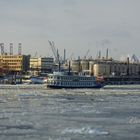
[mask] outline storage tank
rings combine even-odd
[[[101,64],[94,64],[94,76],[100,76],[98,75],[109,76],[110,74],[110,66],[107,64],[103,63]]]
[[[90,61],[89,64],[90,75],[94,75],[94,66],[95,62],[94,61]]]
[[[81,67],[82,71],[89,70],[89,61],[87,60],[82,60],[81,63]]]
[[[71,65],[71,67],[72,71],[76,72],[80,72],[81,68],[81,65],[79,60],[72,60]]]

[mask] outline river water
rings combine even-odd
[[[140,86],[136,85],[130,86],[109,86],[102,89],[68,89],[54,90],[46,89],[46,86],[42,85],[8,85],[0,85],[0,140],[140,140]]]

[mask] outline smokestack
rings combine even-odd
[[[127,57],[127,74],[129,77],[129,57]]]
[[[10,55],[13,55],[13,43],[10,43]]]
[[[101,51],[99,51],[99,55],[98,57],[100,60],[101,56]]]
[[[71,64],[69,60],[69,64],[68,67],[69,65],[68,71],[68,75],[70,75],[71,65],[70,67]]]
[[[106,60],[108,60],[108,49],[107,47],[106,54]]]
[[[66,50],[64,48],[64,63],[66,60]]]
[[[59,58],[59,53],[58,48],[56,54],[57,52],[57,61],[59,62],[60,61]]]
[[[21,45],[23,44],[19,43],[18,46],[18,55],[21,55],[22,53],[22,46]]]
[[[5,54],[4,53],[4,43],[0,43],[1,51],[1,55]]]

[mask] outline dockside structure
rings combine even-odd
[[[1,72],[0,73],[11,74],[23,73],[28,71],[29,69],[29,65],[30,55],[16,55],[2,54],[4,55],[0,55],[0,68]]]
[[[126,61],[119,61],[111,59],[109,60],[72,60],[71,65],[71,67],[72,71],[79,72],[86,72],[90,74],[90,75],[99,76],[100,76],[100,75],[105,77],[114,76],[140,76],[140,63],[133,63]]]
[[[50,57],[31,57],[30,60],[30,73],[33,75],[38,75],[52,72],[54,65],[54,58]]]

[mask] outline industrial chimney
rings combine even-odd
[[[108,52],[109,54],[108,49],[107,47],[106,54],[106,60],[108,60]]]
[[[20,42],[18,45],[18,55],[21,55],[22,53],[22,44]]]
[[[13,55],[13,43],[10,43],[10,55]]]
[[[0,43],[1,51],[1,55],[4,55],[4,43]]]

